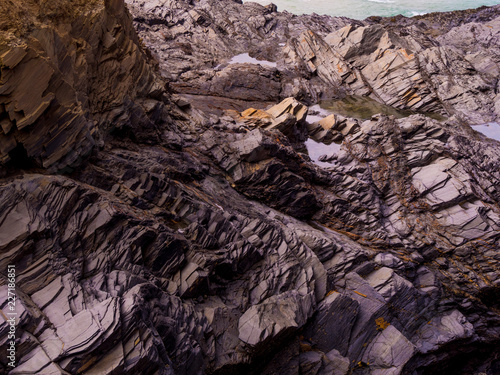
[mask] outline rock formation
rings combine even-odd
[[[316,15],[299,17],[286,13],[277,13],[273,6],[264,7],[255,3],[240,4],[236,1],[219,2],[214,0],[197,2],[163,0],[159,1],[127,0],[141,36],[158,58],[162,72],[168,73],[173,81],[172,87],[181,92],[200,95],[224,96],[247,100],[276,101],[291,96],[310,102],[347,94],[368,95],[382,103],[398,108],[457,115],[475,124],[499,119],[500,111],[497,104],[499,60],[497,8],[482,8],[475,11],[451,13],[449,17],[430,15],[407,19],[403,17],[384,19],[373,17],[363,22],[339,18],[321,17]],[[277,68],[248,64],[225,64],[232,56],[249,51],[250,56],[277,62]]]
[[[411,18],[353,20],[320,16],[295,16],[268,6],[229,0],[127,0],[111,0],[42,2],[9,0],[0,4],[0,103],[0,310],[8,311],[7,265],[16,266],[16,368],[9,367],[5,356],[0,357],[1,374],[288,374],[292,375],[349,374],[498,374],[500,370],[500,252],[500,143],[477,132],[468,125],[499,118],[498,93],[500,7]],[[442,122],[422,113],[399,119],[381,114],[365,119],[333,114],[317,121],[307,120],[308,106],[323,98],[337,98],[349,94],[364,95],[396,108],[436,112],[446,117]],[[339,142],[340,149],[325,156],[321,165],[312,162],[303,145],[308,137],[324,143]],[[244,53],[273,64],[228,63],[233,56]],[[9,324],[0,319],[0,352],[7,352]]]
[[[118,128],[129,120],[137,97],[145,98],[161,95],[164,88],[160,85],[132,26],[129,13],[125,11],[120,1],[96,1],[88,3],[82,1],[80,5],[54,4],[42,7],[35,1],[32,9],[28,9],[33,18],[23,18],[25,28],[34,29],[30,32],[5,22],[0,53],[2,58],[2,82],[0,110],[2,128],[0,157],[3,163],[9,161],[13,152],[19,161],[53,171],[58,171],[78,164],[79,159],[88,155],[99,138],[99,132],[112,127]],[[16,12],[15,5],[7,1],[2,11],[6,16]]]

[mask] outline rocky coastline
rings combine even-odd
[[[500,374],[500,143],[476,131],[472,125],[500,121],[500,6],[413,17],[369,18],[363,21],[315,15],[297,16],[270,6],[234,0],[55,0],[50,2],[6,0],[0,4],[0,275],[0,374],[317,375],[428,375],[432,374],[495,375]],[[372,101],[404,115],[378,113],[362,116],[317,110],[319,103],[353,97]],[[6,354],[11,344],[8,307],[15,306],[15,366],[10,365]],[[307,149],[312,143],[330,150],[315,161]],[[11,272],[15,268],[15,302],[12,306]]]

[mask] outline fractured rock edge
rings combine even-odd
[[[330,119],[318,125],[340,132],[342,147],[327,169],[320,168],[296,151],[289,129],[312,133],[305,122],[307,109],[303,104],[280,104],[288,109],[282,128],[255,126],[255,122],[200,112],[195,103],[174,105],[155,79],[159,77],[131,28],[131,19],[120,1],[108,1],[94,12],[95,47],[83,47],[90,55],[102,47],[102,62],[88,61],[103,87],[82,89],[95,76],[82,74],[76,59],[55,70],[47,87],[37,80],[29,98],[14,82],[26,75],[7,75],[5,103],[19,101],[24,117],[4,105],[0,114],[3,134],[23,143],[26,154],[13,153],[0,183],[0,250],[3,254],[0,267],[16,264],[18,292],[18,367],[9,373],[103,373],[214,374],[234,373],[341,374],[417,373],[439,369],[458,373],[493,373],[499,364],[495,351],[500,331],[498,309],[499,213],[498,142],[488,140],[455,117],[441,123],[421,115],[398,120],[380,115],[365,121]],[[177,29],[191,24],[168,24],[174,13],[187,11],[195,24],[210,29],[211,15],[183,1],[150,3],[150,12],[167,12],[149,22]],[[364,41],[373,33],[389,44],[389,37],[382,27],[358,24],[347,32],[345,21],[325,17],[324,30],[304,35],[322,39],[336,30]],[[36,129],[52,135],[50,121],[76,137],[49,153],[37,153],[29,145],[40,140]],[[264,25],[276,9],[252,5],[243,6],[227,1],[227,9],[245,9],[252,14],[247,24]],[[79,106],[80,115],[97,130],[80,137],[78,122],[65,122],[64,112],[73,105]],[[22,67],[30,51],[7,47],[5,71]],[[89,134],[99,146],[85,160],[77,145]],[[375,53],[362,44],[353,46],[346,42],[345,56]],[[113,91],[117,70],[139,74]],[[69,90],[81,98],[49,110]],[[0,324],[0,348],[6,348],[8,324]],[[71,49],[72,33],[62,37],[58,51]],[[8,310],[6,284],[1,287],[0,309]],[[81,77],[58,85],[60,78],[77,71]],[[284,115],[279,104],[269,114],[276,120]],[[220,11],[223,7],[208,0],[199,5]],[[70,175],[56,175],[51,172],[78,166]],[[43,55],[49,68],[62,60]],[[297,20],[314,26],[315,16],[306,16]],[[252,98],[251,87],[240,91]],[[61,29],[49,24],[54,36]],[[347,120],[354,124],[343,132]],[[84,96],[103,92],[93,99]]]

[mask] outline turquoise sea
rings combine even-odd
[[[500,0],[430,0],[346,0],[251,0],[265,5],[272,2],[277,5],[279,11],[287,10],[292,13],[299,14],[308,14],[312,13],[325,14],[335,16],[344,16],[356,19],[363,19],[369,16],[392,16],[400,14],[409,17],[432,12],[458,10],[474,8],[484,5],[493,5],[500,4]]]

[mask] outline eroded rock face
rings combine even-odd
[[[93,8],[73,6],[79,21],[72,25],[71,11],[56,23],[38,15],[31,31],[11,31],[12,38],[1,42],[3,103],[1,149],[22,143],[26,153],[6,151],[0,186],[0,270],[16,264],[17,367],[12,369],[0,358],[3,373],[79,374],[364,374],[497,373],[500,318],[498,313],[500,224],[499,143],[474,131],[462,119],[489,116],[486,94],[476,93],[469,83],[486,81],[495,74],[496,8],[481,10],[467,22],[441,21],[437,34],[415,37],[420,27],[430,29],[436,15],[418,21],[401,19],[401,31],[389,20],[373,19],[347,26],[350,20],[276,13],[276,8],[228,1],[186,1],[130,2],[138,30],[159,55],[163,74],[170,70],[171,87],[193,95],[173,95],[164,88],[151,60],[140,46],[124,4],[118,1],[97,2]],[[264,99],[288,97],[292,86],[312,101],[320,92],[366,92],[397,107],[407,106],[462,115],[439,122],[422,114],[400,119],[380,115],[364,120],[332,115],[312,124],[307,122],[308,106],[292,98],[261,106],[266,88],[251,85],[255,74],[279,88]],[[224,93],[230,74],[210,89],[198,87],[212,70],[203,66],[270,43],[258,58],[278,61],[277,67],[239,68],[239,100],[213,98]],[[438,49],[441,57],[467,54],[464,74],[438,67],[434,79],[423,73],[422,59],[433,60]],[[302,136],[340,144],[340,149],[324,158],[329,164],[318,166],[303,153]],[[434,83],[458,75],[453,84],[465,88],[462,101],[444,100]],[[397,85],[408,85],[408,79],[418,83],[419,102],[397,91]],[[53,152],[36,154],[36,147],[57,134],[62,143]],[[7,349],[8,322],[0,319],[0,352]],[[8,286],[3,275],[0,284],[0,309],[7,310]],[[484,47],[453,35],[468,35],[479,28]],[[292,74],[285,67],[294,61],[312,71]],[[381,62],[397,64],[384,76]],[[53,171],[78,164],[77,168],[60,175]],[[170,31],[159,45],[157,34]],[[202,106],[193,93],[204,93]],[[347,69],[342,75],[332,61]],[[196,60],[203,51],[208,60]],[[281,51],[273,43],[286,43]],[[227,114],[237,106],[237,116]]]
[[[379,25],[361,26],[349,25],[322,38],[312,31],[305,32],[297,40],[292,40],[285,53],[288,64],[302,64],[312,74],[316,74],[324,81],[336,86],[346,87],[347,92],[358,95],[369,95],[374,99],[397,108],[458,115],[474,123],[486,122],[496,119],[499,115],[495,108],[496,98],[496,49],[483,48],[481,58],[477,53],[473,56],[464,48],[458,50],[454,45],[447,45],[450,39],[459,40],[463,37],[461,33],[467,32],[465,27],[455,28],[450,31],[451,37],[442,36],[436,40],[429,37],[425,41],[420,37],[414,37],[414,33],[423,32],[414,24],[398,34]],[[485,39],[485,47],[494,38],[484,25],[484,35],[479,37]],[[474,59],[490,62],[488,66],[474,65]]]
[[[347,19],[313,15],[297,17],[289,13],[278,13],[274,5],[264,6],[258,3],[233,1],[220,2],[215,0],[197,2],[164,0],[156,1],[131,0],[127,2],[133,16],[139,34],[146,44],[158,58],[161,71],[171,78],[171,87],[182,93],[222,96],[236,99],[268,101],[278,102],[290,96],[300,99],[311,100],[311,96],[316,99],[327,93],[332,96],[339,88],[328,87],[321,82],[311,84],[310,75],[305,71],[299,73],[295,67],[283,66],[283,53],[290,38],[297,37],[303,32],[312,29],[324,36],[352,21]],[[277,67],[242,62],[228,65],[232,57],[247,53],[254,58],[277,63]]]
[[[95,1],[90,5],[75,5],[70,10],[75,14],[66,16],[64,5],[52,15],[54,23],[41,27],[39,18],[32,21],[34,30],[28,37],[20,37],[11,29],[2,30],[1,61],[0,121],[1,125],[0,159],[4,165],[14,157],[25,166],[35,165],[53,171],[78,165],[84,157],[88,155],[110,127],[120,127],[129,120],[133,111],[142,111],[137,99],[161,95],[162,85],[139,42],[131,23],[130,15],[120,1]],[[2,12],[15,14],[15,4],[2,4]],[[42,18],[44,10],[39,4],[29,11]],[[31,22],[29,16],[23,21]],[[65,16],[61,21],[56,19]]]
[[[292,140],[297,141],[303,141],[307,138],[306,121],[308,110],[307,106],[291,97],[284,100],[280,103],[264,110],[249,108],[239,114],[232,111],[228,111],[229,115],[239,122],[242,122],[251,127],[257,127],[266,130],[278,130]]]
[[[457,12],[447,18],[430,15],[412,19],[398,18],[385,20],[374,17],[363,22],[341,18],[310,16],[295,17],[287,13],[277,13],[272,6],[266,7],[253,3],[206,1],[191,4],[187,2],[129,0],[129,4],[140,34],[158,57],[163,71],[172,74],[172,86],[180,92],[230,97],[247,100],[278,101],[290,95],[309,102],[350,94],[367,95],[380,102],[397,108],[459,116],[475,124],[484,123],[498,118],[497,78],[499,69],[497,34],[500,13],[497,7],[481,9],[475,12]],[[249,63],[227,64],[230,57],[248,52],[253,57],[276,62],[276,67]]]

